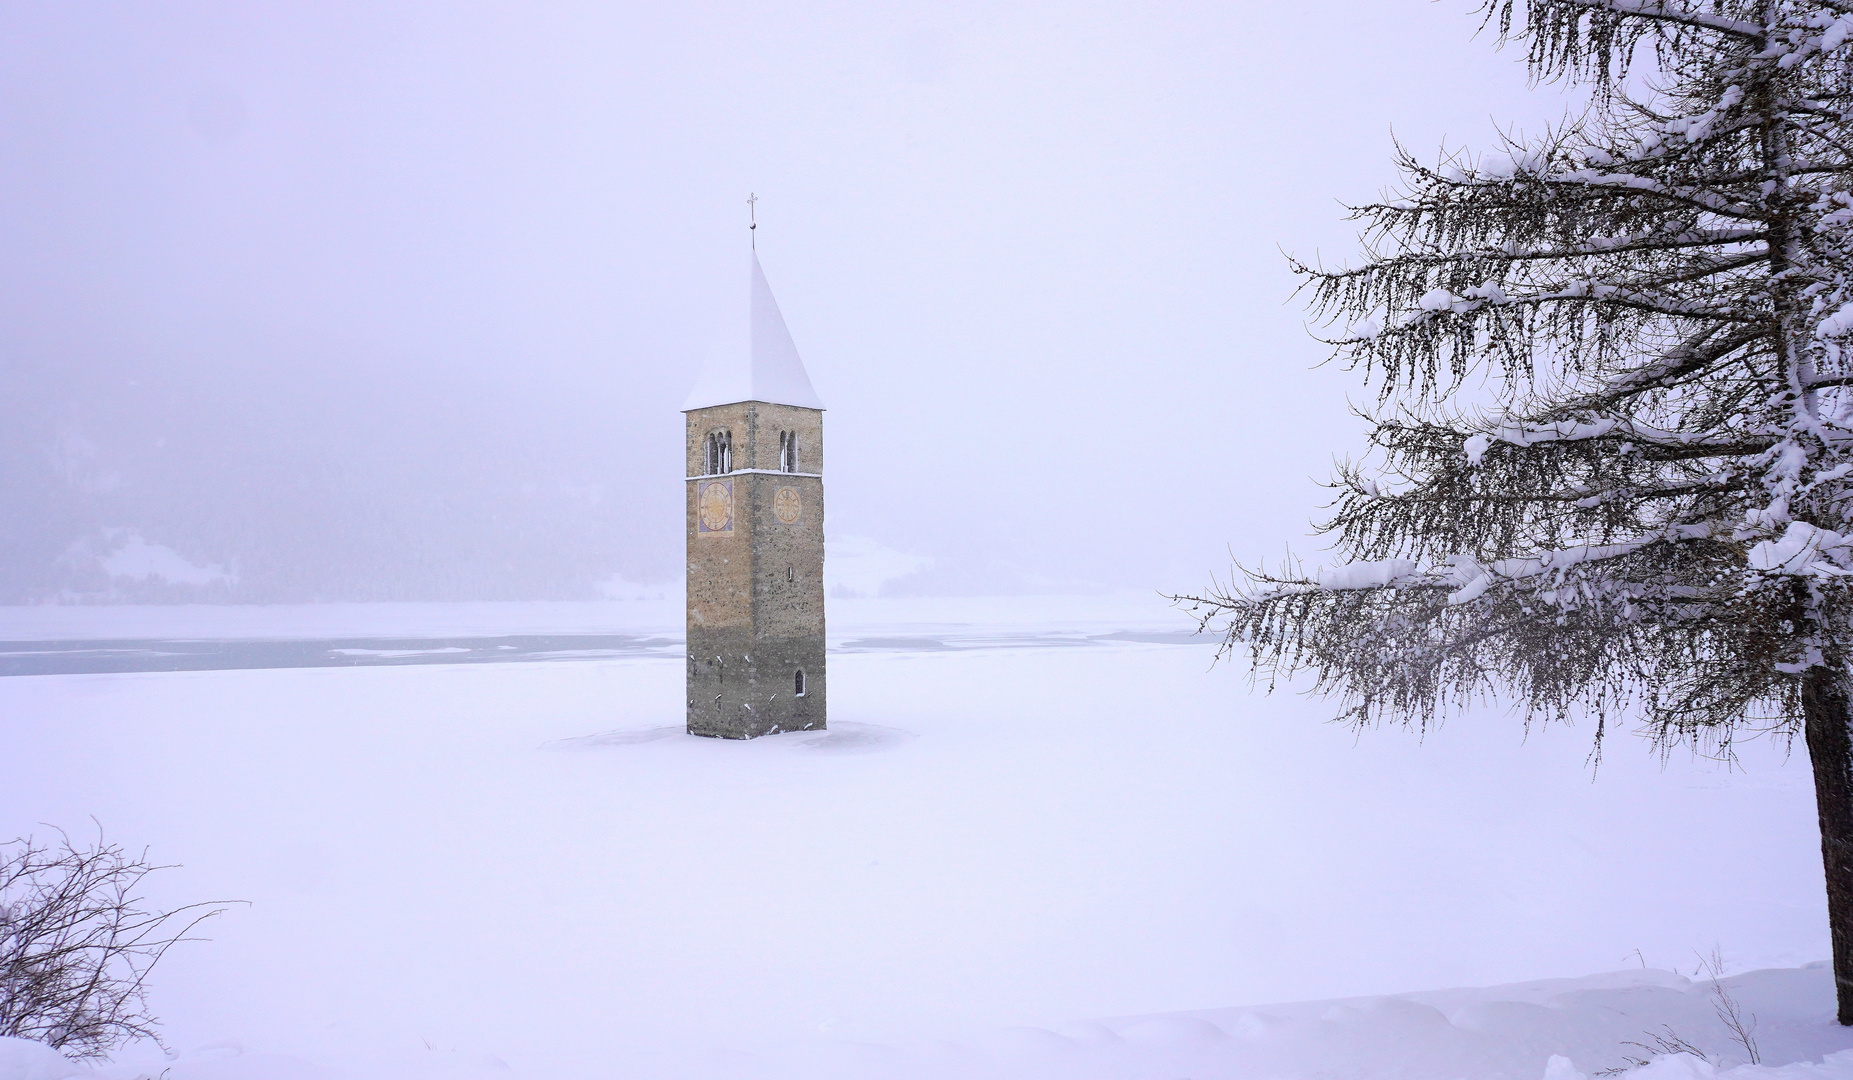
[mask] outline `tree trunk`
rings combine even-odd
[[[1853,715],[1846,676],[1838,667],[1814,666],[1805,675],[1802,690],[1805,739],[1813,771],[1825,872],[1833,968],[1837,994],[1837,1020],[1843,1025],[1853,1025]]]

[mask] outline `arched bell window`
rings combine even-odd
[[[788,473],[796,473],[798,469],[798,454],[797,433],[793,431],[781,431],[780,436],[780,460],[779,467],[780,471]]]
[[[706,439],[704,459],[704,474],[711,475],[732,472],[731,445],[731,433],[726,430],[709,433]]]

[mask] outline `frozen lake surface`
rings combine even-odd
[[[680,657],[684,638],[666,603],[501,604],[295,605],[239,607],[0,607],[0,676],[323,667],[389,666]],[[1066,624],[1032,624],[996,617],[1008,608],[992,602],[969,614],[979,621],[894,624],[893,618],[916,614],[962,614],[955,610],[921,611],[919,603],[893,612],[890,603],[851,605],[857,616],[830,641],[831,652],[910,652],[986,648],[1040,648],[1124,642],[1203,644],[1179,618],[1161,619],[1136,605],[1103,600],[1070,612]],[[533,633],[484,633],[498,623],[567,628]],[[326,633],[369,625],[397,630],[394,636]],[[650,627],[625,634],[586,628],[599,626]],[[117,637],[126,627],[150,636]]]
[[[206,639],[92,639],[0,642],[0,676],[13,676],[286,668],[618,659],[630,656],[667,656],[680,654],[681,641],[675,638],[588,634],[584,635],[527,635],[457,638],[338,638],[286,640]]]
[[[505,1062],[519,1077],[787,1075],[766,1062],[808,1062],[788,1075],[954,1075],[944,1060],[909,1051],[912,1073],[864,1047],[962,1046],[1020,1064],[998,1075],[1243,1075],[1242,1007],[1693,965],[1717,945],[1734,971],[1803,965],[1828,954],[1813,803],[1801,749],[1751,743],[1735,771],[1617,738],[1592,772],[1586,729],[1532,730],[1488,707],[1430,733],[1352,732],[1321,723],[1329,708],[1288,691],[1260,696],[1205,643],[1180,644],[1181,616],[1152,601],[833,603],[829,730],[733,743],[684,736],[674,605],[336,605],[313,609],[16,609],[0,613],[0,640],[375,642],[383,653],[500,637],[619,636],[654,644],[568,660],[386,663],[0,678],[0,833],[104,825],[113,839],[183,865],[157,884],[159,902],[247,899],[159,969],[152,999],[180,1050],[224,1043],[337,1071],[290,1076],[375,1076],[361,1063],[420,1053]],[[1152,1046],[1216,1045],[1220,1066],[1131,1053],[1103,1072],[1064,1058],[1091,1017],[1124,1034],[1159,1013]],[[1407,1075],[1542,1075],[1543,1036],[1469,1070],[1457,1056]],[[1802,971],[1780,993],[1805,1013],[1825,975]],[[1373,1075],[1364,1058],[1330,1064],[1329,1075]],[[1619,1040],[1580,1029],[1585,1059]],[[1834,1049],[1791,1031],[1797,1052]]]

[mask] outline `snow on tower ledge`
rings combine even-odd
[[[825,408],[812,386],[755,253],[750,258],[747,304],[730,312],[696,386],[683,407],[685,411],[745,401],[754,401],[821,410]]]

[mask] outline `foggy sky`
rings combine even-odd
[[[1353,6],[1237,3],[384,4],[0,4],[0,600],[572,599],[677,580],[682,562],[682,402],[745,256],[747,193],[759,194],[759,254],[826,412],[828,535],[836,551],[864,552],[862,588],[940,594],[1198,587],[1228,562],[1303,550],[1332,459],[1361,443],[1346,402],[1369,396],[1307,333],[1281,249],[1343,261],[1356,247],[1338,201],[1367,199],[1391,182],[1392,135],[1426,156],[1442,141],[1489,144],[1497,122],[1535,129],[1563,114],[1561,95],[1527,89],[1519,55],[1478,38],[1469,0],[1358,0]]]

